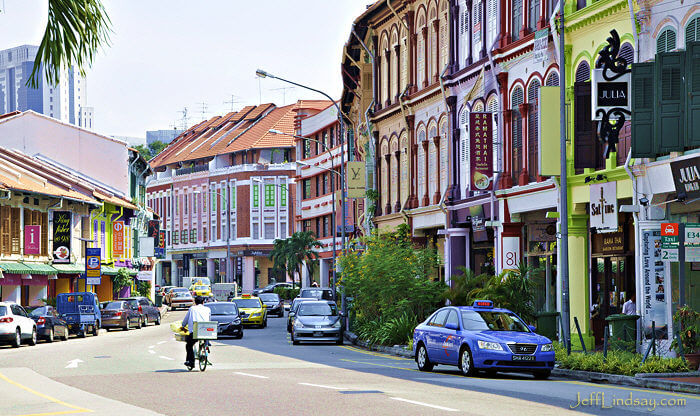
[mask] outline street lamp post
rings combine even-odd
[[[232,283],[232,280],[229,275],[229,269],[231,268],[232,264],[230,256],[230,243],[231,225],[230,206],[229,208],[228,198],[222,193],[218,191],[211,189],[210,192],[211,193],[218,195],[223,199],[225,208],[227,213],[227,242],[226,246],[227,250],[226,265],[226,277],[227,283]],[[201,194],[201,191],[195,190],[193,193],[196,195]],[[227,184],[227,190],[229,185]]]
[[[339,173],[341,181],[342,226],[341,229],[341,248],[345,253],[345,221],[346,217],[345,178],[345,160],[344,155],[346,144],[344,130],[344,125],[342,117],[342,113],[338,104],[334,99],[324,92],[271,74],[261,69],[257,69],[256,74],[258,77],[265,78],[267,77],[278,80],[321,94],[330,100],[336,108],[340,130],[341,142],[343,146],[341,152],[341,172]],[[336,270],[337,266],[334,261],[333,268],[333,285],[332,290],[334,298],[336,297],[336,287],[337,281]],[[345,293],[343,292],[342,309],[345,316],[346,310]],[[336,230],[333,230],[333,235],[335,239]],[[337,250],[334,244],[333,253]],[[335,210],[333,216],[335,219]]]

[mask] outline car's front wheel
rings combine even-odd
[[[474,367],[473,358],[471,352],[468,346],[464,346],[460,352],[459,367],[461,371],[464,376],[473,376],[477,373]]]
[[[54,342],[54,330],[55,329],[51,328],[47,336],[47,341],[51,343],[52,342]]]
[[[12,346],[15,348],[19,348],[21,345],[21,333],[20,328],[17,328],[15,332],[15,336],[13,342],[12,341]]]
[[[423,344],[420,344],[416,352],[416,357],[415,357],[418,367],[420,371],[428,372],[432,370],[434,366],[429,360],[426,348]]]

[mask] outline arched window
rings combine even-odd
[[[676,49],[676,33],[672,28],[667,28],[662,31],[657,38],[657,53],[669,52]]]
[[[497,25],[498,13],[498,0],[487,0],[487,17],[486,21],[487,27],[487,40],[486,47],[488,48],[492,47],[496,39],[498,31]]]
[[[685,34],[685,44],[687,49],[690,42],[700,41],[700,16],[694,18],[689,21],[686,27]]]
[[[418,196],[419,199],[426,195],[426,183],[425,160],[426,156],[423,144],[426,140],[426,133],[425,128],[421,126],[417,135],[418,140],[417,141],[417,176],[416,180],[417,184]]]
[[[582,61],[578,66],[575,73],[575,82],[585,82],[589,80],[590,78],[590,67],[587,61]]]
[[[619,54],[618,54],[621,58],[625,59],[625,62],[629,65],[631,65],[634,61],[634,50],[633,46],[629,43],[624,43],[620,49]]]
[[[437,123],[433,122],[428,128],[428,170],[427,174],[428,180],[428,197],[432,200],[433,196],[438,190],[438,185],[439,169],[437,155],[437,149],[434,138],[438,136]]]
[[[473,104],[472,112],[483,112],[484,110],[484,106],[483,102],[479,101]]]
[[[522,87],[518,86],[513,91],[511,95],[511,119],[512,141],[512,168],[513,182],[518,184],[518,176],[523,168],[522,159],[523,137],[522,118],[519,106],[524,103],[524,93]]]
[[[403,25],[400,28],[400,62],[401,74],[399,83],[400,87],[399,90],[399,94],[404,92],[408,84],[408,68],[409,64],[408,57],[408,41],[407,32]]]
[[[535,181],[538,171],[538,130],[539,126],[538,113],[538,95],[541,84],[538,79],[533,79],[530,84],[527,95],[528,101],[528,168],[530,179],[530,181]]]
[[[482,33],[483,15],[482,0],[474,0],[472,6],[472,23],[471,27],[472,35],[472,43],[473,47],[472,52],[473,60],[476,61],[479,59],[482,48]]]
[[[381,173],[381,182],[382,180],[381,189],[380,208],[383,210],[389,200],[390,192],[390,188],[389,167],[385,156],[389,153],[388,141],[385,139],[382,143],[380,149],[381,161],[380,159]]]
[[[559,86],[559,76],[557,72],[551,72],[548,76],[545,83],[546,86]]]
[[[497,157],[499,149],[498,147],[498,122],[499,118],[498,109],[498,99],[494,96],[489,99],[486,107],[486,111],[492,113],[492,118],[493,122],[492,125],[493,147],[493,156],[494,160],[493,162],[494,170],[498,170],[498,159]]]
[[[439,167],[440,181],[440,193],[442,194],[446,191],[448,182],[448,120],[446,116],[443,116],[439,125],[440,147],[439,151],[440,155]]]
[[[400,189],[401,205],[403,206],[407,200],[409,193],[409,184],[408,179],[410,166],[408,160],[408,135],[405,131],[401,136],[400,141],[400,157],[401,161],[400,166]]]
[[[511,37],[513,42],[519,39],[520,30],[522,26],[523,4],[523,0],[512,0],[511,27]]]
[[[459,115],[460,135],[460,149],[459,153],[460,167],[460,182],[462,187],[461,189],[463,193],[461,197],[465,197],[468,195],[469,187],[469,127],[469,111],[467,106],[465,105]]]
[[[442,0],[440,6],[440,11],[439,15],[440,23],[439,25],[440,37],[439,41],[440,45],[439,51],[440,55],[439,63],[440,61],[440,66],[437,71],[441,73],[448,63],[449,57],[448,49],[449,43],[449,37],[448,20],[447,7],[448,3],[447,0]]]
[[[395,98],[398,94],[399,83],[398,72],[398,57],[396,49],[398,45],[398,33],[394,30],[392,34],[390,50],[390,57],[391,55],[390,64],[390,87],[388,100],[392,101],[396,99]]]
[[[459,50],[460,52],[459,57],[461,65],[466,65],[466,60],[469,55],[469,40],[470,30],[469,19],[470,11],[466,4],[463,1],[460,7],[460,45]]]
[[[417,73],[416,88],[421,89],[425,81],[425,44],[422,33],[425,27],[426,22],[424,14],[418,17],[417,36],[417,51],[416,55],[417,65]]]
[[[389,47],[387,38],[385,33],[382,38],[380,45],[380,50],[381,56],[380,60],[381,70],[381,106],[388,100],[389,94],[389,75],[390,63],[388,59],[388,47]]]
[[[396,136],[392,138],[390,145],[389,161],[390,177],[390,183],[389,187],[390,191],[390,202],[389,202],[392,207],[398,200],[399,176],[398,167],[398,163],[396,159],[395,153],[398,149],[398,139]]]

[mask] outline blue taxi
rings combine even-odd
[[[526,325],[513,311],[493,307],[493,302],[488,300],[476,300],[471,307],[442,307],[415,328],[413,338],[413,348],[414,356],[420,371],[431,371],[435,364],[457,365],[465,377],[476,375],[480,370],[490,372],[500,371],[532,373],[537,379],[546,379],[554,368],[555,355],[551,340],[534,332],[534,327]]]

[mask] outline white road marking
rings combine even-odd
[[[241,372],[234,372],[235,374],[252,377],[264,379],[268,379],[270,377],[258,375]]]
[[[78,367],[78,363],[82,363],[85,361],[78,359],[73,359],[75,360],[68,361],[68,365],[64,368],[76,368]]]
[[[161,341],[156,344],[159,345],[166,343],[168,341]]]
[[[346,388],[340,387],[338,387],[323,385],[308,383],[299,383],[297,384],[303,385],[316,387],[329,389],[338,390],[351,390]]]
[[[163,356],[162,355],[158,357],[160,357],[160,358],[168,360],[174,360],[174,359],[169,357]]]
[[[391,399],[404,402],[410,403],[412,404],[424,406],[441,410],[453,412],[457,412],[458,410],[459,409],[455,409],[426,403],[395,397],[390,397]]]
[[[149,350],[148,352],[152,354],[153,354],[157,353],[153,350]]]
[[[155,347],[155,346],[156,345],[152,345],[147,348],[152,349]]]

